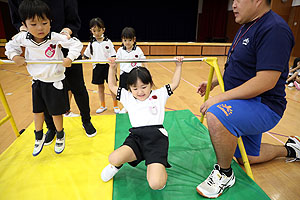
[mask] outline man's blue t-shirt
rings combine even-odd
[[[278,81],[274,88],[259,95],[261,98],[261,102],[265,104],[279,115],[282,116],[286,107],[285,90],[285,83],[288,75],[290,54],[294,44],[294,37],[287,23],[277,14],[270,10],[259,19],[255,21],[246,24],[240,28],[235,37],[234,41],[239,41],[235,47],[225,67],[225,71],[223,77],[226,91],[239,86],[255,76],[258,71],[269,70],[273,70],[282,72]],[[229,55],[233,46],[232,44],[228,54]]]

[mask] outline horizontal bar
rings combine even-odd
[[[126,60],[122,59],[118,60],[115,60],[116,63],[151,63],[170,62],[175,62],[178,60],[174,58],[172,59],[130,59]],[[37,60],[33,61],[26,61],[27,64],[62,64],[62,61],[60,60]],[[76,60],[71,63],[77,64],[80,63],[108,63],[111,61],[107,60]],[[184,58],[182,62],[198,62],[203,61],[207,58]],[[0,65],[3,64],[15,64],[13,61],[9,60],[0,60]]]
[[[0,126],[10,119],[11,116],[7,115],[7,116],[1,119],[0,122]]]

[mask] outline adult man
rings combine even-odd
[[[52,19],[51,26],[51,31],[61,33],[67,35],[68,37],[72,36],[76,37],[81,25],[81,21],[78,14],[77,0],[50,0],[43,0],[47,3],[51,10]],[[89,97],[85,85],[84,81],[82,68],[82,64],[73,64],[72,67],[66,69],[65,73],[66,77],[66,82],[69,90],[71,90],[74,96],[75,100],[80,112],[82,119],[83,126],[85,130],[88,137],[92,137],[96,135],[97,131],[93,126],[90,120],[91,119],[90,112],[89,101]],[[18,8],[22,0],[10,0],[8,1],[12,22],[13,24],[18,31],[26,31],[26,27],[22,25],[18,12]],[[52,117],[46,112],[44,114],[48,130],[46,134],[45,145],[49,145],[53,141],[56,132]],[[64,55],[67,55],[67,50],[63,49]]]
[[[217,160],[213,170],[206,180],[197,186],[198,193],[209,198],[215,198],[221,195],[224,189],[231,187],[235,182],[234,174],[231,168],[231,162],[234,155],[241,163],[241,156],[239,151],[236,147],[238,137],[242,136],[247,154],[249,158],[250,163],[258,163],[267,161],[277,157],[282,157],[286,156],[300,159],[300,138],[290,137],[285,146],[277,146],[269,144],[261,144],[262,133],[271,129],[278,123],[281,118],[286,107],[285,92],[285,83],[288,72],[288,65],[291,51],[294,44],[294,39],[290,29],[284,20],[270,9],[271,0],[234,0],[232,6],[236,22],[243,25],[236,35],[233,43],[229,51],[223,77],[226,92],[211,98],[202,105],[200,109],[201,113],[207,113],[207,123],[212,143],[216,154]],[[205,82],[200,84],[198,91],[202,96],[205,92],[207,83]],[[212,89],[219,83],[215,79],[212,84]]]

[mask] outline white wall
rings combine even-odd
[[[300,0],[293,0],[292,6],[300,6]]]

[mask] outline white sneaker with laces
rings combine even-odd
[[[120,108],[117,106],[113,108],[116,115],[117,114],[120,112]]]
[[[60,139],[56,138],[56,141],[54,149],[57,154],[58,154],[62,153],[65,147],[65,133],[63,137],[63,138]]]
[[[33,151],[32,155],[35,156],[36,156],[41,152],[44,145],[45,140],[46,136],[44,133],[43,136],[41,140],[35,140],[34,150]]]
[[[232,174],[229,178],[225,174],[221,174],[219,170],[220,170],[220,166],[218,164],[214,164],[214,169],[205,181],[198,185],[196,189],[199,194],[207,198],[216,198],[220,196],[224,191],[225,189],[233,186],[235,182],[235,177],[233,171]]]
[[[105,107],[101,106],[100,108],[96,110],[96,113],[99,114],[105,111],[106,109],[107,111],[107,107]]]
[[[73,113],[74,112],[69,112],[69,113],[62,115],[65,117],[78,117],[81,115],[77,114]]]
[[[298,136],[290,136],[288,140],[285,145],[290,147],[294,149],[296,153],[296,157],[293,159],[288,161],[288,162],[299,161],[300,161],[300,137]]]
[[[108,165],[102,170],[101,175],[101,179],[105,182],[107,182],[113,178],[115,174],[120,170],[118,169],[114,166],[110,164]]]

